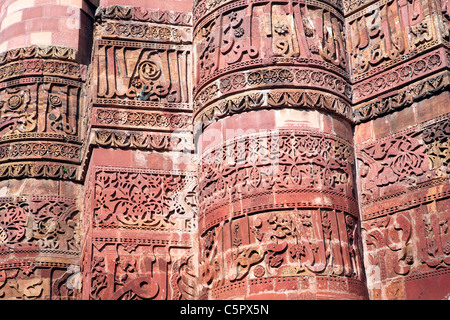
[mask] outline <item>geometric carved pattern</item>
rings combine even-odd
[[[174,25],[187,26],[192,26],[192,16],[190,13],[166,11],[160,10],[148,9],[140,7],[129,7],[114,5],[110,6],[106,7],[99,6],[96,11],[95,15],[99,20],[106,19],[129,20],[133,20]]]
[[[125,126],[132,127],[130,126],[163,128],[171,128],[178,130],[190,128],[191,117],[187,115],[172,114],[154,113],[135,112],[116,110],[106,110],[97,108],[95,118],[93,125],[102,125],[106,124],[110,125],[114,125],[114,127]]]
[[[379,187],[404,181],[410,181],[413,177],[422,175],[427,169],[427,162],[425,158],[425,148],[415,137],[414,133],[409,133],[387,140],[381,143],[365,148],[361,150],[362,154],[361,158],[368,167],[361,176],[371,183]],[[372,190],[371,184],[364,187],[367,190]]]
[[[312,71],[305,69],[296,69],[287,68],[283,69],[269,69],[261,71],[256,71],[249,73],[247,77],[243,76],[242,83],[237,85],[238,90],[232,90],[236,92],[242,91],[243,88],[248,91],[256,87],[267,88],[272,88],[296,85],[296,87],[311,86],[333,92],[335,94],[342,97],[344,101],[351,98],[351,92],[350,88],[345,81],[325,72],[317,71]],[[210,103],[213,99],[217,99],[220,94],[226,93],[234,87],[234,81],[239,75],[234,76],[221,79],[219,85],[215,84],[209,86],[199,92],[195,99],[194,112]],[[295,100],[301,98],[294,95],[290,99]]]
[[[404,87],[394,92],[394,94],[387,97],[377,98],[374,102],[373,100],[367,103],[363,103],[354,110],[355,122],[358,123],[368,121],[404,108],[410,106],[413,102],[418,101],[443,91],[448,90],[450,84],[449,77],[449,72],[447,71],[442,73],[425,79]]]
[[[165,150],[187,152],[193,149],[192,143],[190,140],[190,134],[182,134],[178,135],[174,133],[149,133],[145,134],[140,132],[126,132],[99,130],[94,131],[94,138],[93,143],[107,148],[108,146],[126,148],[130,147],[135,148],[140,148],[148,150],[159,150],[157,151]]]
[[[325,110],[332,113],[339,115],[350,121],[352,120],[352,114],[350,105],[343,100],[335,97],[333,95],[313,90],[282,90],[273,89],[267,94],[259,92],[247,91],[245,94],[235,95],[230,98],[226,98],[207,106],[200,110],[195,115],[195,119],[199,119],[202,126],[201,129],[204,129],[218,119],[244,112],[252,110],[261,110],[267,108],[283,108],[287,107],[294,108],[301,108]]]
[[[371,77],[370,80],[363,81],[353,86],[353,101],[356,103],[375,95],[396,87],[420,76],[424,74],[432,72],[441,68],[445,65],[445,50],[440,49],[404,64],[387,72]]]

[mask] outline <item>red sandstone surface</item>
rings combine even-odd
[[[448,0],[279,1],[183,0],[2,0],[0,9],[0,299],[96,300],[137,299],[173,300],[186,299],[334,299],[411,300],[448,299],[450,294],[450,124],[449,119],[450,9]]]

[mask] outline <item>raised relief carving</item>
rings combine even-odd
[[[0,199],[0,299],[78,299],[80,292],[76,284],[83,272],[83,298],[108,300],[242,298],[263,292],[291,298],[352,297],[365,298],[367,286],[378,297],[393,299],[409,297],[406,283],[422,276],[448,275],[450,264],[449,197],[448,182],[450,156],[448,116],[441,104],[449,87],[449,0],[325,0],[321,1],[255,0],[197,0],[194,4],[193,14],[128,6],[99,7],[95,15],[93,57],[88,80],[75,50],[56,46],[29,46],[0,53],[0,179],[43,178],[63,193],[73,188],[59,180],[79,180],[84,186],[83,218],[75,198],[37,195]],[[191,171],[198,163],[189,162],[187,171],[167,169],[178,156],[189,158],[195,151],[191,132],[201,139],[204,128],[229,130],[230,116],[245,118],[250,113],[284,108],[301,109],[305,117],[278,130],[279,117],[258,123],[272,130],[244,135],[212,144],[203,149],[197,172]],[[368,122],[407,107],[414,111],[414,121],[426,121],[399,132],[392,126],[389,133],[380,133],[375,121],[358,139],[363,142],[354,148],[351,130],[355,123]],[[97,166],[98,155],[110,148],[120,148],[120,153],[132,155],[142,168]],[[310,114],[320,114],[318,130],[307,128]],[[440,93],[438,100],[412,104]]]
[[[28,204],[23,201],[12,201],[13,199],[6,198],[0,205],[0,209],[1,213],[0,218],[0,245],[10,245],[21,242],[23,240],[25,233],[25,226],[26,218],[28,214]]]
[[[172,290],[172,300],[195,300],[197,297],[197,273],[194,262],[195,254],[187,254],[175,261],[172,266],[171,286]]]
[[[2,245],[10,246],[19,243],[33,243],[37,245],[38,250],[52,249],[66,253],[70,251],[78,252],[80,248],[79,217],[79,212],[74,200],[57,197],[33,196],[29,200],[21,199],[3,198],[2,204],[2,219],[0,233],[0,240]]]
[[[348,17],[347,24],[348,33],[347,44],[351,53],[351,65],[353,78],[357,81],[368,77],[373,74],[396,64],[400,64],[406,59],[428,49],[431,45],[436,44],[436,37],[433,30],[432,17],[426,8],[425,2],[418,0],[398,0],[394,1],[379,1],[374,5],[368,7]]]
[[[447,71],[434,76],[429,77],[424,80],[415,82],[401,88],[396,92],[384,98],[378,98],[365,103],[363,103],[354,110],[354,118],[356,123],[365,122],[405,108],[411,106],[414,102],[422,100],[434,94],[437,94],[446,90],[450,84]],[[384,81],[381,76],[378,80],[378,84],[384,84]],[[404,70],[408,72],[412,69],[406,66]]]
[[[118,239],[108,238],[107,242],[99,242],[95,245],[90,269],[91,275],[89,279],[89,298],[96,300],[144,300],[153,299],[157,300],[174,299],[191,299],[195,297],[195,290],[192,286],[192,280],[187,279],[192,276],[192,270],[188,270],[189,260],[188,252],[180,242],[160,239],[155,241],[148,238],[140,239],[129,237],[126,243],[119,243]],[[176,256],[186,254],[186,259],[182,258],[179,260],[172,256],[171,251],[178,252]]]
[[[78,252],[80,249],[81,234],[79,228],[79,211],[74,201],[61,201],[57,198],[53,199],[47,199],[44,197],[35,197],[30,206],[30,215],[27,217],[25,239],[29,242],[38,242],[40,249],[58,249],[62,251],[73,251]]]
[[[358,167],[361,182],[360,189],[362,196],[363,204],[374,201],[380,198],[386,197],[390,194],[395,194],[418,188],[428,180],[436,180],[436,184],[448,175],[448,124],[448,117],[444,115],[441,119],[418,125],[411,129],[401,133],[381,139],[377,142],[362,146],[357,153]]]
[[[448,121],[444,120],[432,125],[425,128],[422,133],[422,137],[424,142],[427,146],[427,153],[430,165],[430,170],[440,170],[444,173],[448,174],[450,166],[450,125]]]
[[[192,14],[189,13],[160,10],[149,9],[141,7],[134,7],[115,5],[105,7],[99,6],[97,9],[95,14],[97,19],[102,20],[108,19],[121,20],[134,20],[157,23],[174,25],[191,26],[192,24]]]
[[[201,240],[203,250],[200,254],[201,274],[203,288],[211,288],[215,292],[222,293],[233,290],[232,284],[247,279],[280,279],[295,276],[309,276],[313,274],[351,277],[355,279],[363,280],[362,265],[362,254],[356,218],[342,212],[320,209],[310,210],[301,208],[292,210],[265,212],[223,223],[209,230],[202,235]],[[246,228],[241,232],[241,226]]]
[[[127,132],[129,133],[105,130],[96,130],[94,133],[94,139],[93,143],[105,147],[136,148],[141,149],[163,151],[172,151],[191,152],[193,149],[193,145],[189,134],[161,133],[150,133],[146,134],[138,132]]]
[[[98,98],[121,98],[136,99],[142,101],[165,103],[187,103],[189,100],[189,88],[181,85],[188,82],[188,64],[190,53],[182,49],[178,50],[164,50],[133,48],[127,48],[116,46],[100,46],[97,57],[97,67],[99,72],[97,94]]]
[[[76,268],[76,258],[79,253],[81,238],[79,223],[80,216],[74,199],[54,196],[31,195],[33,196],[0,199],[0,253],[2,257],[0,264],[0,299],[19,299],[23,300],[40,299],[57,299],[75,297],[79,288],[69,287],[64,279],[58,279],[59,270],[72,266]],[[58,256],[57,261],[53,260],[54,255]]]
[[[3,136],[7,134],[27,132],[31,132],[35,130],[37,126],[37,108],[35,104],[30,104],[31,97],[31,93],[28,88],[15,87],[17,88],[8,88],[2,92],[0,106],[0,129]]]
[[[359,102],[382,92],[385,92],[390,89],[404,85],[409,82],[414,78],[418,79],[420,76],[437,70],[444,65],[443,51],[437,50],[429,54],[425,55],[419,58],[417,58],[382,74],[374,76],[369,80],[365,80],[353,86],[353,102]],[[411,87],[420,89],[420,86],[414,86]]]
[[[37,84],[24,87],[17,87],[7,88],[0,92],[0,96],[2,100],[0,104],[0,128],[3,135],[31,132],[48,132],[66,135],[76,135],[78,132],[78,107],[80,90],[79,87],[67,85],[63,86],[50,83],[46,83],[42,85]]]
[[[345,73],[347,68],[347,60],[345,52],[344,29],[343,17],[328,5],[317,3],[307,5],[300,3],[276,3],[269,1],[241,6],[233,10],[226,8],[217,13],[221,16],[216,19],[207,19],[194,26],[194,36],[197,61],[196,81],[198,85],[196,92],[208,81],[229,70],[236,70],[248,65],[259,66],[265,66],[278,63],[305,63],[321,65],[325,64],[331,69],[338,72]]]
[[[367,260],[371,266],[377,266],[379,272],[377,281],[381,281],[394,276],[392,275],[406,275],[410,271],[414,261],[413,250],[411,238],[413,229],[412,230],[411,218],[406,214],[399,213],[397,214],[363,222],[366,229],[365,228],[364,237],[367,247]]]
[[[188,176],[184,173],[159,172],[155,170],[122,171],[112,168],[104,168],[97,171],[95,181],[95,201],[94,214],[96,226],[108,226],[112,227],[123,226],[160,230],[186,228],[186,221],[193,218],[196,212],[195,191],[195,185],[188,183]]]
[[[201,212],[208,211],[214,208],[214,204],[224,198],[238,199],[240,194],[246,194],[256,190],[269,191],[274,187],[284,189],[299,187],[308,188],[319,188],[329,189],[347,196],[353,196],[352,151],[351,146],[346,141],[314,132],[282,130],[260,135],[245,137],[228,142],[219,148],[204,153],[202,157],[201,170],[199,178],[199,200]]]
[[[75,165],[80,162],[79,117],[82,81],[84,76],[84,69],[77,61],[77,52],[73,49],[56,46],[29,46],[4,52],[0,58],[0,79],[2,83],[0,91],[0,179],[34,177],[56,178],[73,180],[77,178],[77,169]]]
[[[410,132],[405,134],[383,140],[375,144],[366,147],[360,150],[358,158],[360,165],[361,189],[363,193],[364,200],[372,199],[375,189],[391,185],[409,185],[415,182],[416,178],[428,171],[428,165],[426,157],[426,147],[418,140],[417,133]]]
[[[257,58],[259,54],[258,50],[251,44],[251,37],[245,34],[246,30],[250,30],[249,19],[246,17],[242,17],[241,13],[231,12],[228,16],[229,22],[222,25],[222,42],[220,52],[226,57],[225,59],[227,64],[233,64],[241,61],[245,54],[251,59]]]
[[[449,228],[450,212],[448,209],[448,199],[442,199],[430,204],[421,204],[415,211],[416,225],[418,236],[418,244],[417,242],[419,260],[429,268],[435,269],[446,268],[450,267],[450,232]]]

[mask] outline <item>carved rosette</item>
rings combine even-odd
[[[351,106],[352,92],[349,81],[342,3],[322,1],[307,4],[299,1],[215,1],[197,1],[194,8],[194,123],[195,147],[199,157],[198,175],[199,183],[199,285],[202,299],[246,298],[325,299],[330,296],[362,300],[367,297],[363,267],[357,202],[355,193],[353,142],[351,131],[353,119]]]

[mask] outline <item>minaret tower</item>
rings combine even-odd
[[[194,83],[194,136],[199,159],[199,268],[203,298],[222,299],[228,298],[293,299],[367,299],[362,258],[358,208],[355,186],[355,161],[353,149],[351,98],[352,93],[349,81],[349,66],[345,43],[344,19],[340,2],[328,1],[257,1],[246,0],[215,4],[198,0],[193,9]]]

